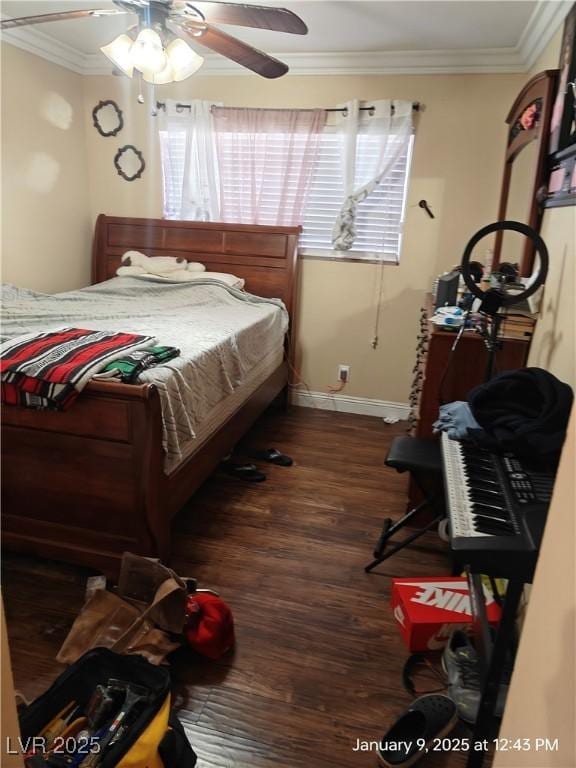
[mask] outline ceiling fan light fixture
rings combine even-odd
[[[158,74],[166,68],[168,61],[160,36],[155,30],[148,28],[144,28],[139,34],[132,46],[131,51],[131,59],[134,67],[143,73]]]
[[[218,25],[225,24],[295,34],[307,34],[307,26],[295,13],[284,8],[254,5],[254,0],[239,2],[212,0],[205,2],[198,0],[112,0],[113,7],[102,9],[76,9],[55,11],[15,18],[0,18],[0,29],[77,19],[134,13],[138,18],[139,34],[135,43],[125,33],[100,49],[119,71],[132,78],[135,68],[151,77],[163,80],[169,78],[166,69],[168,60],[163,41],[172,33],[185,39],[199,37],[203,46],[266,78],[279,78],[288,71],[287,65],[238,38],[221,31]],[[203,62],[200,56],[182,53],[182,48],[178,53],[178,62],[173,73],[176,80],[183,80],[195,72]]]
[[[144,81],[154,85],[163,85],[173,83],[175,79],[174,77],[173,68],[168,58],[166,66],[160,73],[155,73],[148,70],[144,71],[143,76]]]
[[[131,54],[131,50],[133,45],[133,41],[127,34],[121,34],[110,43],[100,48],[101,52],[120,70],[129,77],[133,77],[133,71],[134,67]]]
[[[204,58],[196,53],[183,39],[176,38],[167,46],[166,53],[172,69],[173,76],[173,80],[177,82],[185,79],[197,72],[204,62]]]

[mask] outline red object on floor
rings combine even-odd
[[[186,624],[184,632],[188,643],[195,651],[212,659],[218,659],[234,646],[235,639],[233,618],[230,609],[220,597],[208,592],[199,592],[188,595],[186,609]]]
[[[412,652],[433,651],[443,649],[453,629],[462,628],[472,623],[472,618],[467,578],[461,577],[435,577],[396,578],[392,580],[392,609],[407,647]],[[485,590],[487,617],[490,624],[496,625],[500,618],[500,609],[490,592]]]

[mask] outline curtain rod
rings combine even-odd
[[[346,116],[348,111],[347,107],[343,107],[339,108],[327,108],[322,111],[329,112],[339,112]],[[176,111],[182,111],[185,109],[191,109],[191,104],[180,103],[176,103]],[[370,115],[374,115],[375,108],[373,105],[368,107],[360,107],[358,111],[367,111]],[[156,101],[156,110],[166,110],[166,103],[164,102]],[[414,111],[420,111],[420,102],[414,102],[412,105]],[[252,109],[265,109],[268,111],[284,111],[283,109],[251,108]],[[223,109],[234,109],[234,107],[220,107]],[[297,111],[314,111],[310,109],[303,109]],[[394,114],[394,105],[392,105],[392,114]]]

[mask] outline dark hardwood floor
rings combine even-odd
[[[377,765],[376,754],[352,751],[358,740],[378,740],[411,699],[401,685],[401,672],[407,653],[390,611],[390,577],[450,574],[445,545],[433,534],[424,538],[422,544],[400,552],[369,576],[363,572],[385,516],[399,517],[405,509],[406,478],[382,466],[390,439],[403,431],[403,425],[389,426],[374,418],[295,408],[286,413],[270,412],[253,429],[242,448],[276,446],[295,459],[291,469],[266,465],[267,482],[253,485],[216,472],[176,519],[173,566],[180,574],[197,577],[202,585],[215,588],[234,610],[238,643],[233,655],[219,662],[193,659],[188,652],[178,654],[174,666],[183,705],[180,715],[199,758],[199,765],[220,768],[352,768]],[[62,669],[53,659],[82,603],[86,572],[74,567],[7,554],[4,559],[3,589],[16,687],[27,697],[38,696]],[[432,768],[464,766],[463,754],[428,754],[421,763]]]

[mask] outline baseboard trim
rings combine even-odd
[[[373,416],[381,418],[393,418],[406,421],[409,417],[409,405],[406,404],[367,398],[355,397],[337,393],[333,395],[320,392],[306,392],[292,387],[290,395],[290,401],[294,405],[338,412],[350,413]]]

